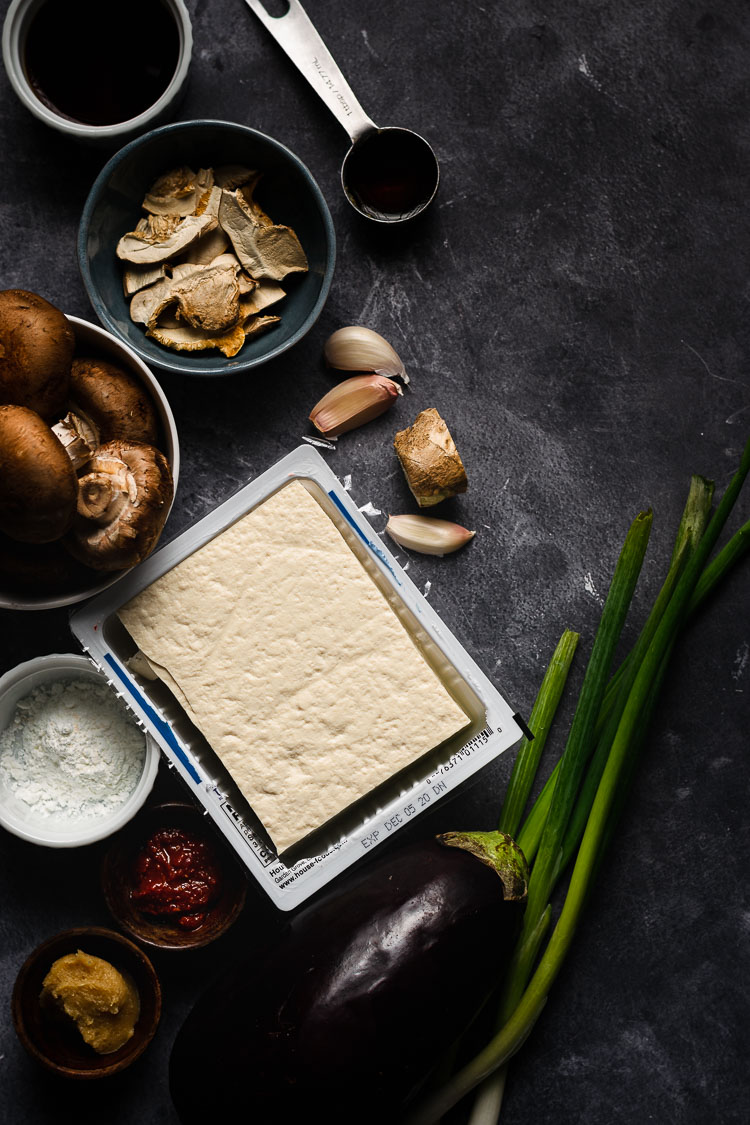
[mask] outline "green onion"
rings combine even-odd
[[[708,519],[713,493],[713,484],[701,477],[693,476],[691,485],[674,546],[669,572],[639,639],[638,644],[642,650],[647,637],[651,637],[685,563],[688,549],[700,539]],[[741,527],[714,560],[704,569],[689,606],[689,612],[694,614],[719,582],[750,547],[750,522]],[[558,764],[546,783],[516,839],[530,864],[534,860],[556,781]],[[618,687],[629,663],[637,654],[631,653],[617,670],[607,687],[600,716],[600,722],[605,721],[614,704]],[[580,810],[574,814],[578,829],[582,829]]]
[[[567,629],[560,639],[545,674],[529,718],[529,727],[534,739],[524,737],[520,744],[499,819],[498,830],[515,836],[528,800],[540,760],[566,681],[579,638],[578,634]]]
[[[750,548],[750,520],[737,531],[718,554],[705,568],[692,595],[689,607],[690,614],[696,612],[712,593],[717,585]]]
[[[565,751],[545,792],[545,808],[528,819],[535,818],[538,848],[532,871],[525,923],[504,990],[505,1023],[486,1047],[408,1118],[408,1125],[432,1125],[474,1087],[507,1062],[525,1041],[541,1012],[552,984],[561,970],[632,777],[671,654],[687,613],[695,610],[749,545],[746,524],[709,567],[707,563],[750,468],[750,445],[748,441],[740,465],[707,527],[702,531],[710,499],[709,481],[696,489],[681,523],[667,581],[632,653],[618,674],[609,699],[605,699],[605,684],[613,651],[633,590],[648,532],[643,514],[635,520],[619,560],[596,637]],[[580,843],[560,915],[538,962],[537,955],[548,926],[549,895],[578,836]],[[499,1105],[496,1088],[477,1106],[484,1122]],[[594,752],[594,775],[601,773],[592,796],[595,783],[585,781],[586,765]],[[576,803],[590,806],[582,834],[576,816]]]
[[[633,649],[610,681],[603,702],[599,719],[599,735],[596,749],[580,791],[564,840],[562,866],[563,870],[573,858],[581,840],[600,780],[605,769],[610,749],[638,669],[655,634],[690,555],[700,541],[710,516],[713,494],[713,483],[694,475],[678,530],[668,573]]]
[[[561,760],[548,814],[529,882],[528,898],[522,933],[510,972],[511,978],[523,976],[531,954],[526,938],[535,928],[548,903],[551,891],[560,871],[564,836],[586,765],[593,751],[597,720],[615,651],[640,571],[650,532],[652,517],[651,512],[639,514],[631,525],[614,573],[592,649],[564,753]]]

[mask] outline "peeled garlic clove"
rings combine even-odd
[[[346,371],[368,371],[409,382],[404,366],[398,355],[388,341],[374,331],[362,326],[348,326],[338,330],[329,337],[324,346],[324,355],[329,366]]]
[[[400,546],[423,553],[440,556],[456,551],[474,537],[476,533],[450,521],[419,515],[404,514],[390,517],[385,530]]]
[[[395,382],[381,375],[352,376],[333,388],[314,407],[309,417],[320,433],[331,439],[360,426],[384,413],[403,392]]]

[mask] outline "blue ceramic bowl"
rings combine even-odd
[[[308,169],[291,151],[275,140],[247,126],[223,121],[201,120],[165,125],[127,144],[108,161],[94,183],[85,204],[78,233],[78,259],[83,281],[95,312],[107,329],[128,344],[146,363],[179,374],[203,376],[229,375],[255,367],[291,348],[308,332],[321,312],[329,291],[335,263],[335,236],[332,220],[322,193]],[[179,352],[165,347],[145,335],[145,326],[132,322],[122,284],[123,265],[116,257],[115,248],[122,235],[132,230],[143,213],[140,205],[147,190],[159,176],[176,166],[209,167],[237,163],[263,172],[259,196],[275,222],[290,226],[297,234],[309,260],[309,272],[289,275],[282,284],[288,295],[270,311],[280,316],[282,321],[257,338],[249,338],[236,356],[228,358],[216,349],[200,352]]]

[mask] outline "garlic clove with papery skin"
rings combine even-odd
[[[328,365],[337,369],[351,371],[371,372],[393,378],[399,378],[405,383],[410,382],[400,358],[389,342],[376,332],[363,326],[347,326],[336,331],[329,337],[324,346],[324,355]]]
[[[452,522],[436,518],[413,514],[389,516],[385,530],[400,546],[426,554],[441,556],[456,551],[474,537],[476,533]]]
[[[403,392],[396,382],[376,374],[355,376],[345,380],[326,393],[308,416],[320,433],[329,438],[333,438],[360,426],[384,413]]]

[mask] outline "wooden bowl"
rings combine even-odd
[[[143,951],[127,938],[113,931],[98,927],[79,927],[59,934],[47,940],[31,953],[19,971],[12,994],[12,1016],[18,1038],[29,1054],[49,1070],[61,1076],[76,1079],[106,1078],[127,1068],[140,1056],[154,1037],[161,1015],[161,988],[153,966]],[[72,1021],[50,1015],[39,1001],[44,979],[56,959],[79,950],[106,960],[134,982],[140,996],[140,1013],[132,1038],[114,1053],[98,1055],[84,1042]]]
[[[103,892],[109,910],[118,925],[138,941],[153,948],[168,950],[196,949],[207,945],[225,933],[241,913],[245,901],[247,881],[245,873],[204,812],[196,806],[182,803],[165,803],[144,808],[123,831],[115,837],[103,860],[101,874]],[[179,828],[209,841],[221,866],[222,882],[219,896],[209,908],[202,924],[196,929],[185,929],[170,919],[150,916],[139,909],[131,894],[134,884],[134,865],[139,852],[154,832],[166,828]]]

